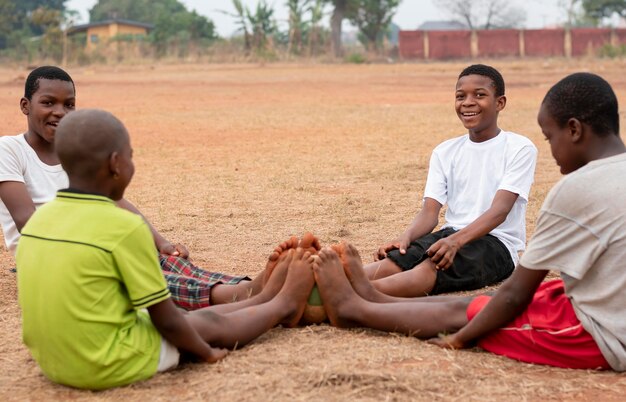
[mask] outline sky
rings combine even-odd
[[[402,0],[397,12],[392,21],[403,29],[408,30],[417,28],[421,23],[431,20],[451,20],[450,15],[444,10],[436,6],[434,0]],[[525,10],[527,15],[525,28],[537,28],[562,23],[565,19],[565,11],[558,5],[562,0],[510,0],[510,2]],[[190,11],[194,10],[199,14],[207,17],[213,21],[216,26],[218,34],[223,37],[231,36],[236,30],[235,19],[219,11],[234,12],[231,0],[180,0]],[[85,23],[89,22],[88,10],[96,4],[98,0],[68,0],[65,4],[67,8],[78,11],[82,18],[76,23]],[[286,26],[287,15],[286,0],[268,0],[269,4],[274,6],[275,16],[279,22]],[[258,0],[242,0],[245,5],[252,9],[256,6]],[[331,8],[327,7],[329,13]]]

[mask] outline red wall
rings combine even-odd
[[[469,58],[471,55],[471,31],[428,31],[429,49],[429,59],[436,59]]]
[[[439,60],[471,57],[471,47],[472,35],[471,31],[406,31],[400,31],[399,40],[399,52],[401,57],[406,59],[415,58],[426,59],[424,42],[425,34],[428,43],[429,59]],[[534,57],[565,57],[565,29],[534,29],[523,31],[525,56]],[[478,57],[520,56],[519,39],[519,30],[476,30],[478,50]],[[595,54],[600,47],[611,42],[611,28],[581,28],[571,30],[571,56],[584,56],[590,53]],[[622,28],[613,30],[618,45],[626,45],[626,29]]]
[[[424,47],[424,31],[399,31],[399,53],[401,58],[425,58]]]
[[[618,28],[620,29],[615,29],[614,32],[616,36],[618,45],[626,45],[626,29],[622,28]]]
[[[580,56],[584,55],[595,54],[595,51],[604,44],[610,43],[610,29],[606,28],[588,28],[584,29],[571,29],[572,56]]]
[[[519,56],[519,31],[511,29],[502,29],[500,30],[483,30],[477,31],[478,47],[478,54],[481,56]]]
[[[524,30],[524,34],[525,56],[564,56],[565,54],[564,46],[565,38],[565,31],[562,29],[538,29],[534,30]]]

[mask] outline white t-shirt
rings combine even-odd
[[[471,141],[468,134],[445,141],[434,149],[431,157],[424,198],[431,198],[443,205],[447,204],[444,227],[450,227],[459,230],[469,225],[489,209],[498,190],[506,190],[519,195],[505,221],[489,233],[498,238],[508,249],[515,264],[519,260],[518,252],[525,250],[526,233],[525,216],[530,188],[534,180],[534,174],[537,156],[537,149],[529,139],[513,132],[501,131],[497,136],[489,140],[478,143]]]
[[[536,229],[520,262],[521,266],[531,269],[559,271],[564,282],[565,290],[582,325],[593,337],[608,363],[615,371],[626,371],[626,152],[619,155],[594,161],[563,178],[550,192],[545,200],[538,218]]]
[[[0,182],[10,181],[23,182],[36,208],[53,199],[59,189],[68,187],[69,183],[68,177],[60,164],[51,166],[42,162],[32,148],[26,141],[24,134],[9,136],[0,137]],[[4,235],[7,248],[14,254],[20,235],[6,205],[0,199],[0,221]]]

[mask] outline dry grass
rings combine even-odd
[[[270,249],[287,236],[313,230],[325,244],[345,238],[362,251],[366,260],[380,243],[399,233],[415,214],[424,184],[430,152],[436,144],[463,131],[453,111],[453,84],[464,63],[344,66],[338,65],[201,65],[69,69],[77,83],[79,108],[96,107],[112,111],[127,124],[134,144],[137,173],[127,195],[167,237],[188,244],[196,264],[234,274],[259,272]],[[363,330],[340,330],[327,326],[273,330],[217,365],[191,365],[128,387],[101,392],[78,391],[53,384],[45,379],[22,344],[12,257],[3,251],[0,255],[0,400],[169,400],[173,399],[268,400],[545,400],[623,400],[626,386],[624,375],[556,369],[522,364],[479,351],[448,352],[411,338]],[[540,204],[559,175],[536,123],[537,108],[548,87],[570,71],[589,70],[602,74],[614,85],[622,104],[626,104],[625,62],[593,61],[495,61],[507,80],[508,105],[501,117],[501,127],[526,134],[540,149],[537,175],[528,210],[528,229],[531,234]],[[26,121],[17,108],[27,71],[4,70],[0,82],[1,115],[6,135],[24,131]]]

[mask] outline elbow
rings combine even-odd
[[[510,211],[497,211],[494,216],[494,222],[497,223],[496,227],[500,225],[505,222],[508,215]]]

